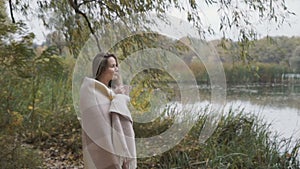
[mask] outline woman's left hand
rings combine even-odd
[[[119,85],[121,86],[117,86],[114,90],[115,93],[118,94],[124,94],[129,96],[129,94],[131,90],[131,86],[127,85]]]

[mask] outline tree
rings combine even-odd
[[[40,165],[39,158],[32,158],[32,156],[39,156],[31,149],[23,146],[25,137],[29,134],[28,130],[33,129],[30,134],[39,130],[44,119],[39,118],[43,115],[38,103],[38,97],[41,86],[41,82],[53,80],[54,81],[63,73],[63,69],[61,61],[59,57],[54,57],[57,51],[51,47],[44,49],[38,53],[34,47],[33,42],[34,34],[29,32],[25,24],[11,17],[11,20],[6,13],[6,8],[4,1],[0,0],[0,70],[1,74],[0,79],[0,84],[2,92],[0,94],[0,110],[1,114],[0,119],[0,149],[2,150],[0,162],[1,168],[36,168]]]
[[[0,84],[2,92],[0,94],[0,110],[1,114],[0,121],[0,147],[1,151],[0,160],[0,164],[1,168],[20,168],[37,167],[38,160],[34,160],[30,158],[34,153],[27,148],[22,147],[21,139],[23,132],[22,127],[24,119],[24,114],[21,110],[21,108],[27,100],[15,98],[24,98],[28,96],[24,91],[26,91],[25,85],[28,84],[26,80],[21,78],[27,74],[26,69],[27,62],[33,51],[27,46],[31,46],[31,42],[34,34],[24,33],[26,31],[21,22],[12,23],[6,15],[4,1],[0,0],[0,70],[1,74],[0,79]],[[19,37],[16,40],[15,37]]]
[[[300,73],[300,47],[297,47],[294,51],[292,56],[289,60],[289,62],[290,66],[294,73],[295,72]]]
[[[239,34],[240,45],[242,50],[241,57],[247,59],[248,55],[247,52],[242,52],[248,48],[251,40],[256,39],[255,25],[251,19],[256,16],[260,22],[268,20],[273,21],[279,26],[284,22],[287,16],[294,13],[290,12],[287,8],[284,0],[261,0],[253,1],[243,0],[239,1],[223,0],[205,0],[205,2],[193,0],[186,1],[174,0],[165,1],[159,0],[144,0],[140,1],[134,0],[122,0],[118,1],[114,0],[64,0],[60,1],[52,0],[36,0],[38,7],[38,18],[42,19],[45,25],[52,29],[62,31],[69,46],[73,51],[74,56],[78,54],[77,47],[81,45],[82,40],[86,40],[89,31],[97,39],[95,31],[100,29],[104,24],[127,17],[127,18],[134,14],[141,13],[147,14],[148,12],[153,11],[163,19],[171,8],[177,9],[186,13],[187,19],[190,22],[197,28],[202,38],[208,33],[213,34],[215,31],[211,27],[205,28],[202,21],[204,19],[198,14],[203,4],[209,7],[213,5],[218,6],[218,11],[220,15],[220,23],[219,28],[223,35],[226,40],[226,32],[231,29],[235,29]],[[14,18],[14,12],[21,12],[27,15],[32,8],[29,0],[16,0],[13,4],[11,0],[9,1],[12,7],[10,9],[11,18]],[[98,45],[100,51],[102,47]]]

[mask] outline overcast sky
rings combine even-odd
[[[293,17],[288,18],[290,25],[286,24],[282,25],[283,26],[278,29],[272,23],[258,24],[257,27],[257,31],[259,35],[258,38],[262,38],[268,35],[271,36],[280,36],[282,35],[291,37],[292,36],[299,36],[300,38],[300,0],[286,0],[286,4],[289,10],[290,10],[296,13],[296,16],[291,16]],[[217,7],[209,7],[203,6],[202,10],[203,16],[203,21],[204,21],[206,25],[210,25],[216,30],[218,30],[219,26],[219,17],[217,11]],[[32,31],[36,34],[36,38],[35,42],[39,44],[40,44],[44,41],[45,37],[49,32],[44,29],[41,25],[42,25],[42,23],[37,21],[32,21],[29,25]],[[217,33],[215,36],[209,37],[207,38],[210,39],[217,39],[221,37],[221,35]],[[236,35],[234,32],[230,33],[231,38],[235,39]],[[177,12],[172,12],[169,14],[177,16],[175,17],[181,16],[176,13]],[[181,17],[185,17],[182,14]]]
[[[265,22],[264,24],[260,23],[257,23],[257,25],[255,25],[257,29],[256,29],[259,36],[258,38],[262,38],[268,35],[271,36],[280,36],[282,35],[291,37],[292,36],[300,36],[300,0],[286,0],[286,4],[289,10],[297,14],[288,18],[287,19],[287,20],[289,24],[286,23],[283,25],[278,29],[277,29],[275,24],[273,23]],[[220,21],[218,18],[217,7],[204,7],[203,10],[205,21],[209,24],[216,30],[218,30]],[[231,33],[232,38],[236,38],[234,33],[235,32]],[[211,38],[218,38],[222,35],[218,34],[216,36]],[[255,18],[254,21],[255,23]]]

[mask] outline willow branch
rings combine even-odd
[[[12,23],[15,23],[15,20],[13,12],[12,0],[9,0],[9,2],[10,14],[12,21]]]
[[[71,6],[75,11],[75,13],[82,15],[87,23],[90,31],[93,35],[96,41],[99,52],[103,51],[101,49],[97,35],[95,33],[94,28],[93,30],[92,25],[85,13],[83,12],[79,9],[79,4],[78,6],[77,0],[69,0],[69,3]]]

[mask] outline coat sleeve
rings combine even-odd
[[[129,120],[131,121],[129,122],[133,122],[131,114],[128,108],[128,106],[130,99],[127,95],[121,94],[116,94],[112,101],[111,102],[110,108],[109,111],[112,112],[117,113],[121,115]]]
[[[135,137],[133,129],[133,124],[130,112],[127,105],[128,105],[129,101],[129,97],[125,95],[117,94],[112,101],[110,109],[112,125],[112,139],[115,150],[117,153],[128,167],[128,168],[133,169],[131,168],[136,168],[136,156]]]

